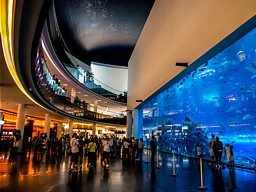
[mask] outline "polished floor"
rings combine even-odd
[[[113,192],[147,192],[154,191],[158,192],[177,191],[185,192],[192,191],[197,191],[200,186],[200,173],[198,163],[196,159],[190,159],[179,157],[175,158],[176,168],[174,173],[173,169],[172,156],[167,154],[162,154],[157,162],[151,165],[150,158],[144,154],[142,163],[118,159],[113,159],[110,164],[110,169],[103,168],[100,163],[100,158],[97,159],[96,165],[91,168],[86,167],[87,158],[84,158],[82,170],[77,173],[69,173],[68,167],[69,161],[69,157],[57,158],[46,156],[45,155],[37,162],[33,161],[33,155],[28,153],[26,157],[17,156],[17,159],[9,159],[3,154],[0,160],[0,192],[17,192],[21,191],[32,192],[57,192],[80,191]],[[214,191],[218,192],[225,191],[239,191],[251,192],[256,191],[256,175],[251,171],[247,171],[239,169],[211,170],[205,163],[203,166],[203,187],[207,187],[209,191]],[[175,173],[178,176],[171,176]]]

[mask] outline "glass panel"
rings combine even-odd
[[[219,137],[223,144],[223,148],[227,144],[234,145],[235,163],[244,166],[254,166],[256,154],[256,83],[256,28],[233,44],[199,67],[188,75],[184,77],[143,106],[143,136],[149,138],[152,134],[157,137],[159,150],[170,151],[190,156],[196,156],[196,145],[200,142],[203,153],[203,157],[209,159],[209,141],[212,133]],[[227,162],[225,159],[223,152],[223,160]]]

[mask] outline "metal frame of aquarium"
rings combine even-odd
[[[236,165],[250,169],[255,168],[256,160],[256,156],[252,155],[246,155],[251,149],[245,150],[256,144],[256,113],[254,109],[256,104],[256,82],[253,80],[256,79],[256,47],[252,44],[256,42],[256,16],[254,16],[225,38],[195,61],[136,107],[135,110],[145,110],[145,116],[142,115],[143,120],[141,129],[137,130],[139,137],[147,135],[148,136],[155,135],[160,139],[166,143],[176,142],[183,143],[187,142],[187,137],[191,137],[189,141],[193,140],[192,136],[196,137],[201,137],[203,148],[206,152],[204,158],[209,159],[209,136],[212,132],[224,140],[223,147],[227,144],[234,144],[239,156]],[[167,152],[172,152],[181,155],[195,157],[195,143],[191,143],[192,147],[187,144],[164,144],[164,148],[160,148],[160,141],[158,141],[160,151]],[[149,143],[147,136],[146,138],[146,148]],[[207,105],[213,108],[204,107],[203,105]],[[195,103],[190,105],[190,100]],[[199,111],[192,111],[196,108]],[[250,107],[245,110],[245,106]],[[190,110],[185,110],[187,106]],[[200,143],[198,139],[196,144]],[[196,98],[200,95],[200,99]],[[203,119],[200,115],[204,115]],[[201,123],[195,123],[196,121]]]

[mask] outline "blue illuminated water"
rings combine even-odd
[[[179,153],[193,156],[195,153],[196,143],[201,142],[205,157],[209,157],[209,140],[212,133],[220,137],[224,147],[226,143],[234,145],[235,163],[240,165],[253,167],[256,159],[256,59],[256,29],[254,29],[236,42],[218,54],[183,78],[147,103],[143,107],[143,136],[149,138],[152,134],[156,136],[159,148],[166,151],[173,150]]]

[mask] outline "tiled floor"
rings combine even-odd
[[[29,191],[38,192],[93,191],[127,192],[172,191],[197,191],[200,184],[200,180],[199,167],[196,159],[186,159],[181,157],[177,157],[176,166],[175,170],[178,176],[172,177],[173,170],[172,165],[172,157],[169,155],[162,155],[159,159],[158,164],[144,163],[134,162],[117,159],[113,159],[108,170],[104,169],[100,164],[100,157],[98,159],[95,167],[88,169],[86,165],[87,158],[84,159],[82,170],[76,174],[70,174],[68,170],[69,157],[59,158],[55,158],[43,157],[42,162],[38,163],[33,163],[32,155],[27,154],[27,157],[18,156],[17,160],[12,162],[2,156],[0,160],[0,192],[31,192]],[[256,191],[256,175],[252,172],[237,169],[211,170],[207,165],[203,165],[203,170],[204,186],[208,188],[208,191],[214,191],[218,192],[225,191],[239,191],[252,192]],[[148,162],[144,155],[144,161]]]

